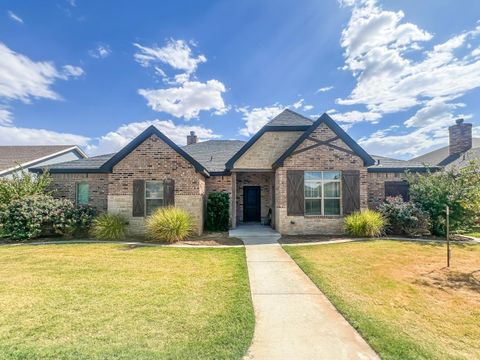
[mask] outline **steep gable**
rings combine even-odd
[[[286,159],[294,155],[302,153],[306,156],[308,152],[318,148],[327,148],[333,156],[348,155],[360,158],[363,162],[363,166],[369,166],[375,163],[374,159],[367,153],[336,123],[325,113],[306,131],[273,163],[272,168],[283,166]]]

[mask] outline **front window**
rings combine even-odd
[[[89,201],[89,184],[84,182],[80,183],[77,183],[76,188],[76,204],[79,205],[88,205]]]
[[[163,182],[159,181],[145,181],[145,202],[146,216],[151,215],[154,211],[160,207],[164,206],[164,195]]]
[[[341,173],[337,171],[317,171],[315,172],[305,172],[305,183],[304,187],[305,191],[305,215],[341,215],[340,200],[340,185]]]

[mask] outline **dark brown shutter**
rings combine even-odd
[[[172,179],[166,179],[164,183],[164,197],[165,205],[168,206],[174,206],[175,202],[174,195],[174,180]]]
[[[409,189],[409,185],[407,181],[388,181],[384,183],[385,189],[385,197],[390,197],[401,196],[404,201],[408,201],[410,200]]]
[[[304,216],[304,170],[287,170],[287,215],[292,216]]]
[[[342,186],[343,208],[343,214],[348,215],[356,211],[360,210],[360,170],[348,170],[342,172]]]
[[[143,180],[133,180],[133,202],[132,213],[133,217],[144,217],[145,215],[145,181]]]

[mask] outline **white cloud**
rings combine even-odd
[[[316,90],[318,91],[314,92],[317,93],[327,92],[333,89],[335,87],[331,86],[325,86],[327,87],[322,87]]]
[[[0,126],[0,144],[5,145],[47,145],[70,144],[86,145],[90,138],[84,136],[67,133],[62,133],[54,131],[42,129],[25,128],[9,126]]]
[[[67,78],[70,77],[78,77],[83,75],[84,74],[84,70],[81,67],[69,65],[65,65],[64,67],[63,65],[63,73]]]
[[[3,106],[0,106],[0,126],[7,126],[12,124],[12,121],[13,117],[11,111],[7,108]]]
[[[350,111],[341,113],[334,109],[331,109],[326,112],[335,120],[340,122],[352,124],[357,122],[361,122],[365,121],[373,123],[378,123],[382,116],[382,115],[376,112],[372,112]]]
[[[51,85],[58,79],[66,80],[67,76],[63,71],[59,71],[51,62],[36,62],[24,55],[17,53],[10,49],[4,44],[0,42],[0,99],[7,100],[19,100],[26,103],[30,103],[33,98],[44,98],[57,100],[61,98],[58,94],[51,89]],[[67,71],[70,69],[70,76],[73,68],[78,74],[79,68],[71,66],[63,69]]]
[[[202,141],[219,138],[222,136],[216,134],[210,129],[200,126],[175,125],[172,120],[155,120],[136,122],[123,125],[114,131],[110,132],[96,140],[91,142],[87,147],[87,151],[92,154],[103,154],[116,152],[149,126],[153,125],[173,141],[180,145],[185,145],[187,136],[192,131],[194,130],[200,141]]]
[[[444,42],[430,45],[433,35],[416,25],[403,20],[405,15],[402,11],[390,11],[382,9],[374,0],[361,1],[347,0],[340,3],[345,6],[352,6],[352,16],[347,26],[342,33],[341,44],[344,49],[345,64],[343,69],[351,71],[356,80],[356,85],[347,98],[337,99],[339,105],[364,105],[368,111],[359,113],[354,111],[342,113],[349,115],[339,119],[348,122],[357,118],[367,121],[377,121],[386,113],[392,113],[416,108],[416,113],[403,123],[413,131],[398,136],[389,132],[375,132],[371,137],[362,139],[362,144],[371,148],[381,149],[384,154],[397,155],[416,154],[420,151],[425,151],[447,139],[438,134],[446,134],[446,129],[459,115],[455,114],[464,104],[452,100],[462,97],[467,92],[480,87],[480,60],[474,50],[461,57],[473,44],[477,49],[480,24],[472,29],[452,36]],[[431,49],[420,53],[421,45],[425,46],[429,45]]]
[[[198,117],[200,111],[205,110],[213,110],[217,114],[222,114],[229,111],[223,100],[222,95],[225,91],[224,85],[217,80],[210,80],[205,83],[194,81],[186,81],[179,86],[165,89],[139,89],[138,93],[146,98],[150,107],[157,112],[163,111],[176,117],[181,117],[187,120]]]
[[[267,123],[287,107],[279,104],[273,104],[275,105],[264,107],[257,107],[250,110],[248,107],[242,107],[235,109],[239,112],[242,113],[242,117],[245,122],[245,128],[240,129],[240,134],[245,136],[249,136],[255,134],[259,130]]]
[[[139,62],[142,66],[147,67],[153,64],[159,67],[160,64],[166,64],[176,70],[181,70],[189,75],[195,72],[199,64],[208,61],[204,55],[193,56],[192,49],[186,41],[182,40],[177,40],[169,39],[164,47],[155,46],[151,47],[143,46],[137,43],[132,44],[140,50],[134,55],[137,62]],[[162,74],[166,71],[162,69]]]
[[[24,23],[23,19],[18,16],[18,15],[11,11],[7,11],[7,13],[10,19],[12,19],[12,20],[22,24]]]
[[[98,59],[103,59],[109,56],[111,53],[112,52],[110,46],[106,44],[99,44],[95,49],[89,50],[88,54],[92,57]]]

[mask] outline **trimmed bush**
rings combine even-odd
[[[396,197],[388,197],[383,204],[378,207],[378,210],[388,222],[386,227],[387,233],[392,234],[413,236],[430,235],[430,221],[429,214],[421,209],[414,202],[404,202],[401,196]]]
[[[382,215],[378,212],[370,210],[365,210],[363,211],[354,213],[345,217],[345,226],[347,233],[352,236],[359,237],[376,237],[382,235],[384,230],[385,224],[385,220]]]
[[[41,236],[49,236],[54,234],[72,236],[87,231],[92,221],[95,212],[93,208],[84,206],[76,208],[71,201],[64,199],[55,199],[48,195],[30,195],[19,199],[13,200],[7,205],[2,208],[0,212],[0,217],[3,227],[2,231],[3,235],[13,240],[19,240],[32,239]]]
[[[229,227],[229,218],[230,198],[228,193],[222,192],[213,192],[208,195],[207,205],[206,224],[207,230],[214,231],[227,231]]]
[[[125,217],[119,214],[101,214],[93,220],[91,231],[91,235],[97,239],[104,240],[123,240],[125,237],[125,232],[127,221]]]
[[[173,207],[165,207],[157,210],[150,216],[146,219],[147,233],[148,238],[154,241],[162,241],[170,243],[182,240],[192,233],[193,225],[191,217],[187,212],[181,209]]]

